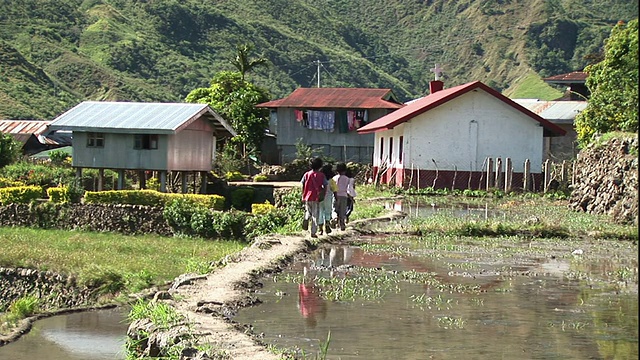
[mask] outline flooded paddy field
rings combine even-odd
[[[529,239],[521,237],[471,237],[431,234],[420,236],[386,234],[355,237],[342,244],[325,244],[314,252],[297,258],[285,271],[262,278],[263,286],[254,292],[261,304],[240,310],[234,321],[246,327],[268,345],[281,349],[291,349],[300,358],[311,358],[324,353],[327,359],[598,359],[638,359],[638,250],[636,241],[577,239]]]

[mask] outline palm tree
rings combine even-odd
[[[256,66],[266,65],[267,59],[261,56],[261,57],[253,59],[249,59],[249,53],[254,49],[248,44],[239,44],[236,48],[236,57],[231,62],[237,69],[240,73],[243,82],[245,79],[245,74],[251,71]]]

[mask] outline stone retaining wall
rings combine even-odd
[[[614,138],[603,144],[593,143],[580,152],[577,158],[576,174],[569,206],[574,210],[583,211],[594,214],[609,214],[619,223],[638,225],[638,136],[625,138]]]
[[[86,231],[107,232],[116,232],[129,235],[142,234],[156,234],[164,236],[172,236],[174,232],[163,217],[163,208],[135,205],[106,205],[92,204],[88,205],[74,204],[57,205],[48,203],[43,203],[38,206],[23,204],[13,204],[0,207],[0,226],[19,226],[62,229],[67,230],[81,229]]]
[[[5,309],[14,301],[28,295],[34,295],[39,298],[40,302],[39,306],[41,310],[46,310],[66,308],[73,308],[89,304],[92,297],[92,291],[87,287],[80,288],[76,285],[75,280],[64,275],[24,268],[0,268],[0,309]]]

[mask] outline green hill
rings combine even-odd
[[[269,60],[269,66],[250,73],[250,79],[270,91],[274,98],[285,96],[296,88],[317,86],[319,70],[321,87],[390,87],[403,101],[424,95],[433,76],[429,69],[436,64],[444,68],[444,85],[448,87],[479,79],[509,96],[519,94],[546,99],[558,97],[559,92],[540,81],[541,77],[580,69],[598,57],[604,40],[617,20],[627,21],[638,17],[638,5],[636,1],[516,0],[449,1],[443,0],[388,0],[384,2],[369,0],[183,0],[8,0],[0,4],[0,118],[26,119],[31,118],[50,119],[84,100],[181,101],[193,88],[206,87],[215,72],[234,69],[230,62],[238,44],[247,43]]]

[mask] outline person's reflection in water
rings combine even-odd
[[[320,297],[319,290],[313,283],[313,280],[309,283],[306,282],[306,274],[307,270],[305,266],[305,275],[302,282],[299,285],[298,295],[299,293],[298,307],[300,312],[308,326],[312,328],[317,325],[317,317],[326,318],[327,310],[326,302]]]

